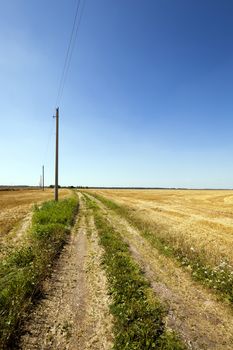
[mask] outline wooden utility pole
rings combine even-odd
[[[44,164],[42,167],[42,186],[44,192]]]
[[[56,139],[55,156],[55,201],[58,201],[58,164],[59,156],[58,158],[59,148],[59,108],[56,108],[56,117],[55,115],[56,121]]]

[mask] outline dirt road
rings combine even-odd
[[[109,297],[107,291],[107,283],[105,273],[101,265],[102,248],[98,244],[97,234],[94,226],[93,219],[85,205],[84,199],[80,195],[80,210],[77,221],[73,229],[70,241],[65,247],[56,265],[53,270],[52,276],[44,283],[43,291],[44,297],[39,304],[34,309],[30,317],[25,324],[20,344],[20,349],[80,349],[84,350],[88,349],[99,350],[111,349],[112,345],[112,319],[109,309]]]
[[[20,349],[69,349],[82,350],[91,349],[96,350],[111,349],[114,341],[112,330],[113,322],[109,307],[111,301],[107,292],[108,288],[105,272],[101,263],[103,252],[98,242],[98,233],[95,228],[93,212],[85,205],[85,197],[80,193],[80,211],[69,242],[65,247],[53,270],[51,277],[46,280],[43,287],[44,296],[32,312],[30,317],[25,323],[20,344]],[[166,327],[177,332],[189,349],[207,350],[232,350],[233,338],[233,313],[227,304],[219,301],[215,295],[196,282],[191,279],[190,274],[177,264],[171,257],[167,257],[161,254],[124,218],[112,210],[106,208],[103,203],[88,194],[99,208],[101,213],[128,244],[132,255],[136,262],[140,265],[151,285],[154,292],[154,297],[159,299],[167,308]]]

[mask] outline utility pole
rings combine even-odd
[[[56,117],[55,115],[56,121],[56,138],[55,155],[55,201],[58,201],[58,164],[59,156],[58,158],[59,146],[59,108],[56,108]]]
[[[44,164],[42,167],[42,186],[44,192]]]

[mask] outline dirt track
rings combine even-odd
[[[113,321],[109,309],[110,300],[107,291],[107,283],[105,273],[101,264],[102,250],[98,243],[98,235],[95,228],[92,211],[86,208],[84,197],[80,194],[80,212],[69,242],[65,247],[53,270],[52,276],[44,284],[43,292],[45,296],[34,309],[30,317],[25,324],[20,345],[21,349],[57,349],[94,350],[111,349],[113,342],[112,325]],[[215,295],[191,279],[190,274],[182,268],[172,259],[162,255],[134,228],[123,218],[114,212],[108,209],[100,202],[89,195],[98,205],[102,213],[116,230],[129,245],[132,255],[144,271],[155,293],[155,297],[160,299],[167,307],[168,313],[166,321],[167,327],[172,329],[179,334],[189,349],[208,350],[232,350],[233,338],[233,314],[228,305],[218,301]]]
[[[73,229],[70,241],[65,247],[53,271],[51,278],[48,279],[44,285],[43,292],[45,296],[35,308],[25,325],[23,330],[24,334],[21,339],[20,348],[25,350],[38,349],[80,349],[84,350],[88,349],[99,350],[111,349],[112,345],[112,318],[109,312],[109,297],[107,293],[107,284],[105,274],[102,268],[101,263],[102,250],[98,244],[98,240],[94,225],[92,216],[88,213],[84,202],[81,197],[81,207],[78,219]]]

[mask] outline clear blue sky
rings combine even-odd
[[[86,0],[86,5],[60,109],[61,128],[60,157],[60,185],[66,185],[199,187],[233,187],[233,0]],[[1,0],[0,5],[0,155],[1,159],[0,184],[38,184],[42,164],[45,163],[46,185],[54,183],[53,169],[54,163],[54,107],[58,86],[74,15],[76,0],[32,0]]]

